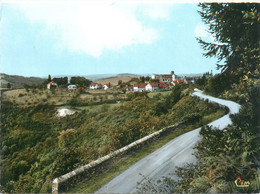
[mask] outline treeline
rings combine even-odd
[[[89,87],[92,82],[92,81],[87,79],[84,77],[78,76],[74,76],[69,79],[71,80],[68,80],[68,77],[64,76],[66,77],[55,78],[57,77],[51,78],[51,75],[48,75],[48,79],[43,83],[46,84],[52,81],[56,83],[60,86],[62,86],[70,84],[74,84],[78,86],[79,87]]]

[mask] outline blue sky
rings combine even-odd
[[[36,76],[45,77],[49,74],[53,75],[81,75],[127,73],[143,74],[162,73],[169,73],[173,69],[177,74],[196,73],[201,73],[213,70],[216,74],[216,59],[206,58],[202,55],[203,51],[194,37],[199,36],[208,41],[212,41],[197,11],[199,9],[197,4],[163,3],[154,2],[146,3],[134,2],[126,1],[101,1],[97,3],[93,1],[68,1],[64,2],[58,1],[39,1],[35,3],[28,1],[24,3],[5,3],[1,5],[2,14],[1,23],[1,72],[13,75]]]

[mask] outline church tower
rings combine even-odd
[[[171,71],[172,79],[172,81],[176,81],[176,74],[175,76],[174,71]]]

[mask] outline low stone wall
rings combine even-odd
[[[155,139],[168,132],[169,132],[178,127],[183,123],[181,122],[172,125],[164,128],[158,131],[144,137],[122,148],[111,153],[92,162],[86,165],[76,169],[66,174],[54,179],[52,185],[52,193],[55,194],[66,191],[68,188],[83,180],[86,180],[90,178],[88,177],[93,177],[93,175],[98,174],[118,157],[119,157],[128,152],[138,148],[146,143],[149,143],[150,141]]]

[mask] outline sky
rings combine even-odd
[[[203,51],[195,37],[200,37],[207,41],[215,41],[207,31],[207,27],[202,21],[198,12],[199,8],[197,3],[174,3],[170,1],[142,1],[113,0],[101,1],[23,1],[3,2],[0,7],[1,15],[0,31],[1,35],[0,44],[1,61],[0,72],[15,75],[46,77],[50,75],[81,75],[126,73],[143,74],[155,74],[169,73],[173,70],[177,74],[202,73],[213,70],[213,74],[218,72],[215,58],[206,58],[202,55]]]

